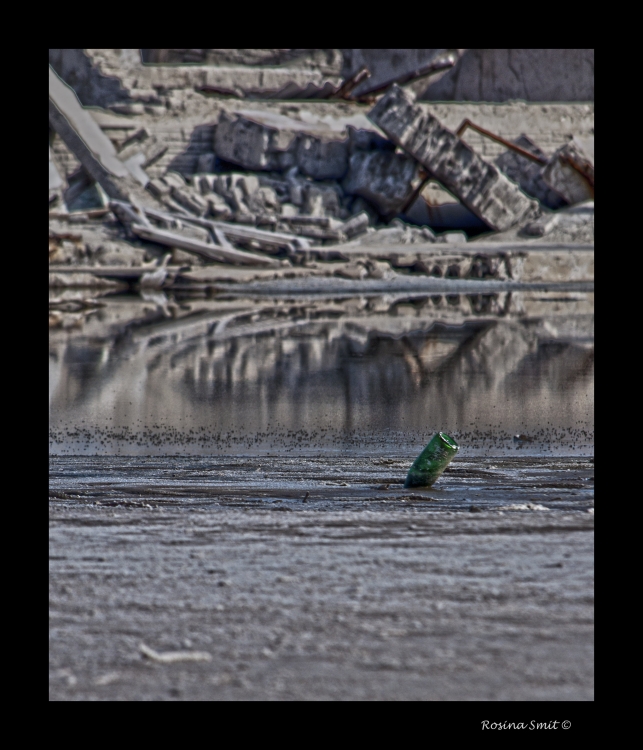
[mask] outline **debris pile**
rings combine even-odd
[[[80,162],[66,189],[50,153],[50,205],[59,219],[65,218],[65,202],[93,195],[104,206],[94,211],[95,218],[117,218],[121,236],[140,251],[136,263],[143,268],[142,249],[161,248],[143,257],[158,264],[141,272],[165,280],[168,252],[176,265],[210,263],[271,268],[306,264],[323,247],[358,243],[367,255],[370,245],[452,242],[467,243],[467,236],[461,230],[436,237],[430,226],[409,226],[398,218],[422,215],[415,209],[429,181],[444,188],[484,229],[498,234],[515,228],[528,237],[544,237],[558,223],[557,209],[593,199],[593,145],[575,138],[549,157],[525,135],[511,143],[465,120],[456,133],[448,129],[408,91],[391,84],[368,114],[372,129],[349,126],[340,133],[319,123],[307,123],[272,114],[221,111],[213,132],[212,151],[199,156],[196,174],[182,174],[171,169],[151,180],[144,170],[162,157],[168,146],[146,128],[139,129],[119,144],[118,151],[75,96],[50,68],[50,125]],[[492,162],[484,159],[462,139],[468,126],[506,146],[508,150]],[[66,239],[59,231],[50,236],[50,257],[61,259]],[[429,274],[433,264],[414,264],[411,270]],[[70,262],[83,262],[76,251],[66,254]],[[92,261],[102,264],[97,253]]]

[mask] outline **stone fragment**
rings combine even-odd
[[[314,179],[341,179],[345,175],[348,164],[348,139],[327,134],[320,135],[306,132],[298,122],[287,120],[284,126],[276,127],[268,123],[242,115],[231,115],[222,111],[215,133],[214,150],[219,158],[253,171],[284,171],[297,166],[302,173]]]
[[[153,179],[148,183],[147,188],[151,193],[157,197],[167,196],[170,192],[170,187],[164,180],[160,179]]]
[[[246,201],[250,211],[260,214],[281,213],[281,205],[275,191],[271,188],[266,186],[260,187],[246,196]]]
[[[208,209],[207,213],[215,218],[224,221],[232,217],[232,212],[230,208],[223,198],[222,198],[216,194],[213,194],[207,197]]]
[[[291,203],[287,202],[281,205],[281,211],[282,217],[289,218],[298,216],[299,214],[298,207]]]
[[[348,239],[349,238],[360,235],[367,231],[370,223],[369,217],[366,212],[361,212],[345,222],[342,228],[342,230]]]
[[[371,151],[376,150],[395,151],[395,144],[384,138],[376,131],[360,129],[347,125],[348,137],[348,144],[350,155],[357,151]]]
[[[415,103],[415,97],[394,84],[369,113],[369,119],[382,130],[391,140],[424,166],[438,181],[492,229],[503,230],[530,216],[536,217],[539,210],[537,202],[531,200],[495,166],[487,162],[422,106]]]
[[[294,164],[294,156],[288,152],[296,137],[294,133],[284,133],[276,128],[240,115],[234,116],[222,111],[215,131],[214,152],[219,158],[253,171],[264,171],[281,170]]]
[[[346,174],[348,167],[348,142],[344,140],[331,140],[303,133],[298,136],[296,151],[296,163],[301,172],[316,180],[341,180]]]
[[[546,184],[542,176],[542,165],[512,150],[507,150],[494,160],[495,165],[511,180],[519,185],[526,194],[535,198],[545,207],[555,210],[566,205],[566,201]],[[512,143],[542,158],[546,158],[545,153],[529,138],[523,134]]]
[[[181,206],[197,216],[203,216],[208,209],[208,202],[194,191],[179,188],[172,186],[170,193],[172,198]]]
[[[207,174],[196,173],[192,176],[190,181],[192,185],[198,189],[201,195],[205,196],[210,194],[215,191],[213,186],[215,185],[218,175],[205,173]]]
[[[383,217],[394,216],[403,208],[420,182],[420,167],[416,161],[403,154],[399,154],[392,151],[375,150],[377,151],[356,151],[350,158],[348,174],[341,185],[347,194],[360,196],[370,202]]]
[[[556,151],[542,171],[542,180],[571,205],[594,199],[594,166],[593,139],[584,139],[574,138]]]
[[[256,175],[243,175],[238,178],[237,183],[242,190],[246,198],[251,196],[258,191],[259,187],[259,181]]]
[[[340,191],[339,187],[335,188],[326,185],[311,183],[307,183],[303,190],[302,213],[310,216],[317,217],[331,216],[336,217],[340,215],[341,211]]]
[[[165,173],[162,178],[165,183],[171,187],[183,188],[187,184],[185,180],[181,174],[177,172],[169,170]]]
[[[436,241],[440,243],[448,243],[463,244],[467,242],[468,238],[465,232],[461,231],[448,231],[443,233],[438,237]]]

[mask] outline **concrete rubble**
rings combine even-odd
[[[584,139],[575,138],[556,151],[542,172],[543,181],[566,201],[570,204],[580,203],[594,198],[594,146],[593,139]]]
[[[424,108],[416,104],[413,96],[394,84],[369,115],[370,120],[385,132],[393,142],[421,164],[468,208],[492,228],[500,231],[508,228],[530,214],[536,216],[539,204],[528,199],[521,190],[493,165],[484,160]]]
[[[212,268],[197,283],[215,284],[217,278],[288,278],[288,274],[383,280],[410,274],[449,278],[516,279],[505,243],[582,244],[588,253],[593,249],[593,139],[577,136],[548,154],[525,134],[506,142],[508,149],[491,159],[483,156],[433,114],[431,104],[416,102],[412,93],[396,84],[388,85],[373,108],[345,103],[345,118],[289,116],[293,106],[275,110],[220,108],[212,121],[193,125],[192,142],[206,132],[208,140],[191,162],[168,158],[168,141],[152,119],[129,113],[119,119],[83,107],[73,91],[50,67],[50,284],[56,286],[109,283],[164,287],[196,284],[195,268]],[[498,249],[467,253],[470,243],[498,243]],[[73,161],[61,161],[61,149],[51,145],[59,137]],[[400,246],[421,246],[421,252],[408,254]],[[365,85],[361,72],[361,89],[381,93]],[[241,277],[232,267],[247,267]],[[105,135],[120,127],[117,137]]]

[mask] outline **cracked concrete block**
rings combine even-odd
[[[334,138],[326,134],[320,135],[306,132],[298,122],[290,120],[276,127],[268,122],[262,122],[259,116],[254,119],[238,114],[234,116],[222,111],[215,131],[214,150],[219,158],[253,171],[284,171],[297,166],[302,173],[315,179],[340,179],[345,175],[348,164],[348,140],[338,135]]]
[[[212,191],[223,198],[232,209],[235,212],[240,215],[246,215],[250,213],[248,202],[249,197],[258,191],[259,187],[259,183],[255,175],[245,175],[236,173],[224,174],[226,175],[210,176],[206,177],[207,184]]]
[[[347,238],[357,236],[366,232],[370,224],[370,220],[368,214],[365,212],[361,212],[345,222],[342,229]]]
[[[152,194],[158,198],[169,195],[171,187],[162,179],[152,179],[148,184],[147,188]]]
[[[171,187],[175,187],[180,189],[185,187],[187,183],[181,174],[177,172],[173,171],[167,171],[162,178],[165,183]]]
[[[294,162],[294,155],[288,153],[296,137],[294,133],[283,131],[240,115],[232,116],[224,111],[220,116],[215,132],[214,143],[214,152],[219,158],[253,171],[278,171],[292,165],[288,161]]]
[[[507,150],[494,160],[495,165],[511,180],[520,186],[526,194],[535,198],[544,206],[554,211],[566,205],[566,201],[546,184],[542,176],[542,165],[512,150]],[[522,134],[512,142],[535,155],[546,158],[546,154],[526,135]]]
[[[270,169],[271,165],[268,151],[271,129],[245,118],[229,116],[226,112],[222,112],[215,132],[214,151],[220,158],[249,169],[258,170]]]
[[[538,203],[530,199],[494,165],[487,162],[450,130],[446,128],[423,106],[417,105],[413,95],[394,84],[369,113],[369,119],[376,125],[395,143],[421,164],[447,189],[492,229],[503,230],[531,216],[536,217],[539,211]]]
[[[571,205],[594,199],[594,190],[593,186],[594,174],[594,152],[593,139],[586,139],[574,138],[555,152],[549,162],[542,170],[542,180]]]
[[[259,187],[251,193],[247,194],[246,202],[251,211],[257,214],[281,213],[281,204],[278,199],[276,192],[268,186]]]
[[[238,178],[237,183],[242,190],[246,199],[258,191],[260,187],[258,177],[254,175],[244,175]]]
[[[332,179],[341,180],[346,174],[348,167],[348,140],[331,140],[307,134],[299,134],[296,149],[296,162],[300,171],[314,179],[323,180]]]
[[[375,150],[394,151],[396,145],[383,137],[375,131],[357,128],[351,125],[347,125],[348,137],[348,148],[351,155],[356,151],[371,151]]]
[[[328,186],[311,183],[305,186],[303,192],[302,213],[311,216],[316,217],[331,216],[335,217],[340,215],[342,206],[341,207],[340,193],[339,188],[335,189]]]
[[[203,174],[197,173],[191,177],[191,183],[196,187],[197,187],[201,195],[208,195],[215,191],[216,193],[214,186],[219,175],[208,173]]]
[[[192,213],[198,216],[203,216],[208,209],[208,203],[204,198],[194,192],[172,186],[170,192],[172,198],[180,205]]]
[[[299,212],[297,206],[288,202],[284,202],[286,203],[281,204],[281,215],[286,218],[294,217],[299,215]]]
[[[232,216],[232,212],[230,208],[223,198],[222,198],[215,193],[208,196],[207,200],[208,208],[208,214],[220,220],[227,220]]]
[[[347,194],[360,196],[370,202],[384,216],[395,215],[404,207],[419,184],[420,180],[418,163],[406,155],[393,152],[394,151],[356,151],[350,158],[348,174],[341,185]]]
[[[245,201],[245,195],[243,190],[236,184],[230,188],[226,197],[229,203],[237,214],[249,214],[250,211]]]
[[[436,241],[440,243],[446,243],[465,244],[468,240],[466,233],[462,231],[447,231],[442,234],[438,237]]]

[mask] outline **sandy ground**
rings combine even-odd
[[[253,483],[230,482],[220,476],[211,481],[194,460],[179,480],[171,461],[98,471],[93,481],[89,464],[61,458],[53,460],[50,496],[50,699],[55,700],[374,700],[593,701],[593,493],[586,489],[593,466],[585,460],[535,468],[541,479],[500,466],[497,490],[487,498],[482,477],[443,480],[443,489],[411,493],[398,484],[368,486],[335,469],[332,480],[309,473],[274,487]],[[400,472],[384,465],[381,475]],[[308,482],[308,498],[300,489]]]

